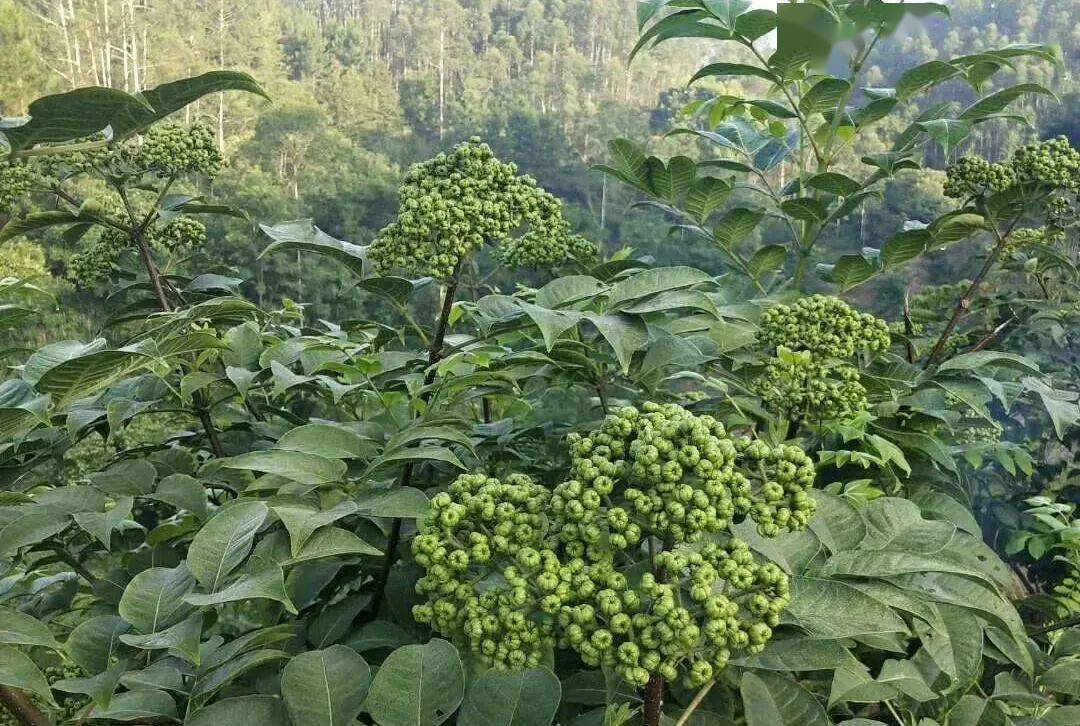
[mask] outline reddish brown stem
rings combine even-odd
[[[650,676],[643,693],[643,726],[660,726],[664,693],[664,682],[661,674],[653,672]],[[653,562],[653,574],[657,581],[662,583],[667,581],[667,573],[663,567],[659,567]],[[664,541],[661,551],[669,551],[673,546],[673,542],[669,539]],[[652,549],[650,544],[650,553]]]
[[[968,311],[983,282],[1003,252],[1008,238],[1014,228],[1019,222],[1019,218],[1015,218],[1002,233],[994,223],[991,227],[996,239],[996,244],[986,259],[983,265],[965,292],[959,299],[950,319],[923,366],[924,370],[930,369],[944,350],[950,338],[961,320]]]
[[[16,689],[5,686],[0,686],[0,703],[22,726],[50,726],[50,720],[41,710],[36,707],[24,693]]]

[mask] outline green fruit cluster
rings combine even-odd
[[[204,175],[213,181],[221,170],[222,160],[214,130],[210,125],[199,121],[190,125],[174,122],[155,124],[145,132],[139,145],[134,149],[132,161],[139,167],[167,176],[195,173]]]
[[[533,666],[554,646],[575,651],[586,665],[611,667],[630,684],[643,686],[653,674],[694,687],[711,680],[736,651],[759,652],[767,643],[790,597],[788,579],[776,565],[757,563],[747,544],[729,534],[732,522],[749,517],[765,537],[805,527],[816,505],[809,494],[816,473],[811,459],[797,446],[776,446],[730,434],[712,417],[695,415],[674,404],[644,404],[641,409],[626,408],[607,417],[599,428],[586,435],[570,435],[571,479],[549,490],[518,474],[501,480],[478,474],[464,475],[437,497],[413,544],[414,557],[427,571],[416,587],[428,600],[414,609],[415,617],[445,634],[463,640],[488,663],[509,669]]]
[[[554,618],[536,617],[542,593],[568,592],[568,585],[561,580],[562,568],[553,550],[545,515],[551,492],[524,475],[513,474],[504,481],[475,473],[460,476],[446,491],[433,497],[430,512],[412,543],[413,556],[427,571],[417,584],[417,592],[427,597],[427,603],[414,607],[414,618],[445,634],[466,641],[486,663],[504,668],[518,669],[536,666],[553,639]]]
[[[754,381],[754,387],[769,408],[797,421],[843,419],[852,417],[868,407],[867,397],[857,368],[846,361],[861,351],[871,354],[885,352],[891,344],[889,324],[869,314],[857,312],[842,300],[832,296],[815,295],[765,311],[761,318],[757,341],[776,349],[776,355],[767,363],[761,376]]]
[[[948,167],[944,192],[947,197],[961,199],[1008,190],[1018,185],[1036,185],[1075,192],[1080,190],[1080,152],[1073,148],[1066,137],[1060,136],[1053,139],[1029,145],[1017,150],[1007,162],[991,163],[979,157],[972,156],[964,157]]]
[[[851,358],[859,350],[877,353],[887,350],[891,343],[887,322],[866,313],[859,313],[839,298],[818,294],[800,299],[792,304],[778,306],[765,311],[760,322],[758,337],[760,343],[778,348],[782,346],[794,351],[807,351],[819,358]]]
[[[858,369],[847,363],[819,360],[807,351],[795,352],[781,346],[777,356],[768,362],[763,373],[753,384],[769,409],[783,414],[789,420],[800,421],[849,419],[866,410],[868,405],[866,390],[861,383]]]
[[[598,429],[586,436],[570,434],[571,480],[555,488],[550,508],[558,516],[560,537],[572,556],[587,556],[599,548],[620,550],[635,546],[644,533],[672,543],[693,543],[704,534],[726,531],[736,517],[750,516],[765,536],[804,528],[815,506],[807,493],[815,479],[812,461],[798,447],[771,448],[759,441],[728,435],[721,423],[706,415],[695,415],[675,404],[646,404],[640,409],[626,408],[606,418]],[[613,497],[622,504],[612,508]],[[599,534],[607,536],[603,546]]]
[[[206,241],[206,226],[191,217],[181,216],[173,219],[163,225],[152,227],[148,232],[149,240],[151,244],[161,249],[172,252],[176,251],[182,248],[192,248],[201,246]]]
[[[988,422],[984,419],[972,419],[963,421],[957,431],[956,437],[959,442],[970,444],[997,443],[1001,441],[1004,430],[1002,425],[996,421]]]
[[[39,175],[35,167],[29,164],[17,161],[16,162],[0,161],[0,212],[5,212],[13,208],[19,201],[36,188]]]
[[[1012,165],[1019,180],[1071,191],[1080,191],[1080,152],[1072,147],[1067,137],[1059,136],[1056,138],[1025,146],[1017,150],[1013,156]]]
[[[500,262],[509,266],[556,264],[571,256],[590,257],[596,253],[593,246],[580,237],[572,234],[558,199],[538,187],[533,178],[519,174],[516,164],[498,161],[489,146],[474,138],[434,158],[410,168],[399,190],[400,210],[397,220],[382,230],[370,249],[370,257],[378,270],[384,273],[399,269],[443,279],[451,278],[464,259],[484,245],[494,245]]]
[[[1009,253],[1018,252],[1036,245],[1051,245],[1059,243],[1064,240],[1065,234],[1060,230],[1049,227],[1025,228],[1017,229],[1009,234],[1005,241],[1004,252]]]

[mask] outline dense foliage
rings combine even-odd
[[[616,138],[599,173],[623,183],[656,225],[679,234],[689,267],[595,244],[576,232],[564,202],[476,138],[410,167],[398,188],[399,213],[366,245],[343,241],[306,220],[264,219],[265,259],[319,258],[347,283],[357,316],[334,321],[293,300],[248,299],[243,280],[208,262],[203,248],[228,240],[223,218],[253,229],[242,188],[208,183],[228,175],[222,131],[186,114],[214,93],[249,99],[266,93],[247,73],[218,70],[132,93],[96,86],[44,97],[1,127],[0,200],[7,216],[0,243],[15,250],[0,281],[0,329],[8,343],[0,401],[0,705],[11,723],[377,724],[381,726],[718,723],[752,726],[1070,724],[1080,722],[1080,548],[1077,544],[1077,231],[1079,154],[1066,137],[1034,142],[1000,158],[977,153],[1019,100],[1054,95],[1038,83],[986,87],[1021,64],[1052,69],[1062,61],[1056,47],[1018,43],[913,66],[887,88],[867,83],[876,47],[890,54],[900,29],[941,22],[939,4],[825,0],[754,9],[746,0],[657,0],[640,5],[638,56],[657,46],[689,66],[702,46],[725,52],[691,75],[703,88],[678,117],[679,154],[663,158]],[[853,253],[824,243],[901,177],[943,157],[945,185],[930,217],[912,215]],[[963,276],[864,311],[857,300],[868,286],[899,278],[945,248],[963,249]],[[87,337],[55,322],[51,341],[31,341],[25,326],[62,296],[104,294],[109,315]],[[51,279],[28,237],[65,249],[64,283]],[[964,84],[971,100],[919,105],[947,82]],[[306,74],[304,44],[294,44],[295,73]]]

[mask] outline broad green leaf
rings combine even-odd
[[[45,507],[41,507],[16,517],[11,521],[0,527],[0,556],[9,555],[22,547],[39,543],[63,531],[71,523],[68,515],[61,511]]]
[[[242,91],[269,98],[256,81],[246,73],[236,71],[218,70],[208,72],[200,75],[162,84],[136,94],[146,103],[140,106],[125,105],[110,122],[115,138],[122,138],[141,131],[160,120],[207,95],[231,90]]]
[[[194,589],[195,579],[182,562],[175,568],[152,567],[139,573],[127,584],[118,606],[118,613],[141,633],[153,633],[171,626],[187,617],[192,609],[184,603],[183,597]]]
[[[143,650],[165,650],[194,664],[198,664],[200,657],[200,641],[202,633],[203,618],[201,613],[196,613],[162,631],[141,635],[126,633],[119,636],[120,641],[126,645]]]
[[[111,666],[105,671],[90,677],[63,679],[51,683],[51,688],[67,693],[75,693],[87,695],[101,708],[108,707],[120,681],[126,666],[122,661]]]
[[[735,30],[738,35],[752,41],[764,36],[773,31],[777,26],[777,14],[771,10],[760,8],[742,14],[735,20]]]
[[[228,468],[258,471],[279,476],[312,487],[341,481],[348,467],[342,460],[330,459],[319,455],[279,449],[269,449],[250,452],[222,460],[222,466]]]
[[[144,459],[128,459],[116,463],[104,470],[90,475],[90,479],[94,486],[103,491],[116,496],[141,496],[150,494],[154,489],[154,483],[157,477],[156,469],[150,462]]]
[[[10,686],[36,695],[49,704],[55,704],[46,678],[30,658],[20,650],[10,645],[0,645],[0,685]]]
[[[875,276],[881,269],[861,255],[850,254],[841,256],[837,261],[835,265],[819,264],[817,268],[819,274],[824,280],[836,284],[845,292],[865,282]]]
[[[700,69],[690,80],[690,84],[702,79],[712,77],[738,77],[749,76],[761,78],[773,83],[778,83],[779,79],[773,72],[765,68],[739,63],[722,62],[710,64]]]
[[[158,661],[145,669],[124,672],[120,679],[120,683],[130,690],[164,690],[176,692],[184,692],[183,676],[179,668],[164,661]]]
[[[342,426],[318,423],[311,423],[289,430],[278,440],[276,448],[311,454],[330,459],[343,459],[362,458],[371,453],[372,443],[358,434]]]
[[[607,285],[593,277],[585,275],[572,275],[554,279],[537,290],[535,301],[537,305],[543,308],[555,309],[590,299],[607,290]]]
[[[421,490],[409,487],[398,487],[387,491],[375,491],[363,492],[355,496],[354,500],[358,506],[357,513],[365,516],[421,519],[427,515],[429,508],[429,499]]]
[[[45,373],[64,362],[99,351],[104,350],[107,346],[107,340],[99,338],[89,343],[71,340],[51,343],[40,348],[29,357],[25,362],[22,376],[24,380],[31,384],[36,384]]]
[[[382,277],[370,277],[358,282],[357,286],[372,293],[398,304],[404,304],[416,289],[417,285],[408,279],[392,276],[384,276]]]
[[[130,630],[131,626],[121,618],[113,615],[100,615],[80,622],[69,635],[64,648],[73,661],[90,673],[97,673],[105,670],[111,665],[113,657],[125,648],[119,637]]]
[[[307,629],[307,640],[316,648],[325,648],[337,642],[349,632],[355,619],[372,601],[374,596],[372,592],[360,592],[325,607],[310,623]]]
[[[1026,643],[1027,637],[1020,617],[1010,602],[993,590],[973,579],[952,573],[936,572],[892,576],[889,581],[922,597],[976,611],[989,620],[1002,626],[1018,644]],[[1029,672],[1032,667],[1026,649],[1020,649],[1025,661],[1017,664]]]
[[[115,695],[110,701],[108,708],[95,709],[92,715],[94,719],[105,719],[117,721],[132,721],[145,723],[156,720],[179,721],[178,713],[174,699],[167,692],[160,690],[140,690],[127,692]]]
[[[767,672],[745,671],[742,676],[740,691],[744,707],[747,726],[827,726],[830,722],[824,709],[812,695],[788,676]]]
[[[46,371],[35,384],[36,390],[51,394],[56,405],[62,406],[81,398],[85,398],[104,389],[123,378],[151,364],[153,360],[145,348],[137,344],[123,348],[112,350],[101,350],[64,361]]]
[[[940,147],[945,158],[951,158],[961,143],[969,137],[973,129],[972,123],[966,120],[942,118],[918,123],[918,127],[925,131]]]
[[[713,281],[712,276],[705,272],[691,267],[662,267],[639,272],[612,286],[608,294],[608,309],[615,310],[628,303],[659,293],[682,289]]]
[[[625,139],[618,139],[609,142],[609,148],[617,166],[602,164],[593,165],[592,169],[611,176],[636,189],[652,196],[653,191],[648,181],[648,159],[629,141]]]
[[[327,526],[341,519],[357,512],[358,506],[354,501],[346,500],[325,511],[320,511],[307,507],[288,505],[281,505],[272,507],[275,514],[279,517],[289,533],[290,537],[292,555],[296,556],[313,533],[321,527]]]
[[[628,373],[633,353],[642,348],[648,341],[648,334],[645,324],[638,318],[627,315],[619,314],[600,315],[593,313],[586,313],[585,318],[594,325],[603,337],[613,349],[623,372]]]
[[[188,511],[200,520],[206,520],[208,513],[206,492],[203,486],[199,481],[188,475],[179,473],[167,476],[158,483],[151,497],[167,503],[180,510]]]
[[[846,667],[835,670],[829,693],[829,703],[830,710],[835,704],[852,703],[868,703],[889,701],[897,698],[901,694],[892,683],[880,682],[872,677],[865,666],[855,660]]]
[[[565,311],[549,310],[524,301],[515,300],[514,305],[524,311],[540,331],[545,343],[545,348],[549,351],[553,348],[556,342],[564,333],[577,325],[581,319],[581,314],[571,310]]]
[[[759,248],[748,262],[747,266],[751,274],[755,279],[759,279],[763,276],[781,268],[787,260],[788,254],[787,248],[778,244],[770,244]]]
[[[121,527],[122,523],[130,520],[133,504],[133,497],[127,496],[118,498],[114,506],[106,512],[83,512],[72,514],[73,518],[80,527],[104,545],[106,551],[111,550],[111,536],[113,531]]]
[[[463,470],[467,468],[456,454],[447,447],[439,446],[419,446],[410,448],[403,448],[383,454],[373,461],[368,468],[369,472],[393,464],[410,461],[440,461]]]
[[[125,111],[150,112],[149,104],[143,99],[116,89],[100,87],[84,87],[68,92],[40,97],[28,106],[29,119],[22,125],[4,128],[0,131],[13,152],[30,148],[38,144],[64,142],[91,136],[104,131],[120,118]]]
[[[39,620],[27,614],[0,606],[0,644],[38,646],[58,650],[60,646],[47,626]]]
[[[733,661],[735,664],[749,668],[774,671],[794,671],[827,670],[838,668],[850,661],[851,654],[840,640],[795,637],[787,639],[770,641],[763,652]]]
[[[275,696],[267,695],[249,695],[223,699],[195,711],[185,721],[186,726],[249,726],[254,723],[263,726],[290,726],[290,721],[283,701]]]
[[[859,182],[844,174],[836,172],[823,172],[812,176],[806,180],[805,185],[810,188],[820,190],[836,196],[848,196],[860,190],[862,186]]]
[[[266,519],[268,509],[265,503],[254,501],[241,501],[222,510],[207,522],[194,538],[188,551],[187,566],[198,582],[210,591],[215,592],[224,582],[226,578],[249,554],[256,533]]]
[[[360,278],[364,278],[367,265],[367,248],[333,238],[315,226],[310,218],[285,222],[272,226],[260,225],[260,229],[275,241],[265,248],[259,257],[276,252],[308,252],[327,256],[342,264]]]
[[[974,682],[979,676],[982,670],[983,632],[980,622],[964,609],[949,605],[937,604],[937,609],[940,615],[940,624],[929,629],[922,639],[927,652],[938,666],[944,672],[958,685],[963,686]]]
[[[1042,381],[1033,377],[1026,377],[1021,381],[1024,389],[1035,393],[1041,400],[1045,409],[1051,420],[1058,438],[1064,440],[1067,431],[1080,422],[1080,406],[1075,400],[1075,394],[1065,391],[1060,391],[1052,388]]]
[[[1038,680],[1038,685],[1056,693],[1063,694],[1075,697],[1080,697],[1080,660],[1060,660],[1048,669]]]
[[[714,236],[718,244],[725,249],[731,249],[749,237],[764,217],[764,211],[742,208],[736,208],[728,212],[720,221],[714,230]]]
[[[245,601],[255,599],[268,599],[281,603],[287,611],[295,615],[298,611],[289,598],[284,584],[284,573],[281,567],[275,565],[261,570],[255,573],[242,575],[235,582],[221,589],[216,589],[210,594],[188,594],[183,597],[184,602],[200,607],[219,605],[230,602]]]
[[[13,216],[9,218],[4,226],[0,228],[0,243],[23,236],[30,232],[57,226],[74,224],[82,221],[80,217],[64,211],[55,210],[51,211],[36,212],[23,216]],[[0,128],[0,134],[5,133]]]
[[[792,577],[792,600],[785,614],[790,621],[809,632],[812,636],[823,638],[837,638],[868,634],[880,634],[907,631],[907,626],[888,606],[844,582],[812,577]]]
[[[922,229],[903,231],[885,242],[881,249],[881,260],[886,269],[902,264],[916,257],[924,252],[932,241],[932,236],[928,230]]]
[[[954,540],[955,527],[948,523],[923,519],[918,505],[908,500],[896,497],[881,497],[866,505],[861,511],[866,524],[866,536],[860,546],[865,549],[893,551],[907,551],[923,554],[938,554]]]
[[[392,621],[386,620],[375,620],[363,626],[346,640],[344,644],[360,653],[380,649],[393,649],[413,643],[417,637]]]
[[[960,75],[963,69],[946,62],[934,60],[910,69],[903,74],[897,84],[896,91],[897,97],[902,100],[906,100],[943,82]]]
[[[783,213],[797,220],[812,222],[823,222],[828,216],[828,211],[822,202],[809,196],[783,201],[779,207]]]
[[[461,703],[464,695],[464,674],[461,661],[456,648],[445,640],[434,639],[425,645],[410,645],[397,649],[388,657],[375,675],[364,708],[380,726],[437,726],[451,717]]]
[[[268,649],[272,646],[283,645],[299,636],[299,623],[293,622],[280,625],[258,628],[225,643],[207,653],[201,664],[200,673],[205,674],[210,672],[243,654],[260,649]]]
[[[860,130],[873,124],[889,115],[900,103],[900,99],[893,97],[886,97],[872,100],[864,106],[855,111],[853,120]]]
[[[728,182],[714,177],[704,177],[697,180],[689,192],[683,205],[688,213],[701,224],[705,223],[708,218],[726,202],[730,195],[732,187]]]
[[[354,723],[362,708],[371,680],[371,670],[365,660],[353,650],[344,646],[332,646],[324,650],[306,652],[292,658],[281,673],[281,693],[293,723],[314,726],[345,726]]]
[[[972,371],[991,365],[1020,369],[1037,373],[1040,372],[1038,364],[1026,357],[1018,354],[999,351],[988,351],[984,350],[955,356],[945,361],[938,366],[938,372],[953,371]]]
[[[369,544],[352,532],[336,527],[325,527],[315,532],[296,555],[285,562],[285,566],[291,566],[302,562],[329,557],[337,557],[355,555],[379,556],[383,553]]]
[[[989,95],[970,105],[958,116],[962,120],[977,121],[1000,113],[1016,100],[1025,95],[1047,95],[1056,99],[1056,95],[1051,91],[1040,84],[1032,83],[1027,83],[1009,87]]]
[[[987,229],[986,220],[979,214],[958,210],[958,211],[945,214],[932,222],[929,228],[935,244],[946,245],[966,239],[972,235]]]
[[[456,722],[458,726],[549,726],[552,722],[559,705],[561,694],[561,683],[551,671],[545,668],[535,668],[529,670],[509,672],[493,669],[487,671],[472,683],[465,698]]]
[[[282,660],[287,660],[290,656],[287,652],[271,649],[259,649],[241,654],[226,661],[219,666],[208,672],[202,672],[197,676],[192,689],[192,698],[202,701],[207,699],[223,687],[249,671],[264,665]]]
[[[788,73],[808,64],[812,67],[820,67],[826,62],[837,39],[840,23],[838,16],[825,6],[807,3],[779,3],[777,7],[778,20],[777,29],[777,51],[770,60],[769,64]]]
[[[800,111],[807,116],[816,113],[821,113],[827,110],[836,108],[839,104],[851,91],[851,84],[845,80],[833,77],[827,77],[816,83],[802,98],[799,103]]]

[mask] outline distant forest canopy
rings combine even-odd
[[[680,111],[695,100],[696,87],[686,83],[703,58],[686,52],[686,42],[667,43],[626,63],[637,37],[633,0],[200,0],[182,3],[141,0],[0,0],[0,115],[19,115],[39,95],[86,85],[105,85],[132,91],[214,68],[246,70],[262,83],[275,102],[237,94],[207,98],[183,112],[213,121],[230,165],[208,192],[246,209],[257,223],[312,216],[319,227],[342,239],[366,243],[395,214],[395,187],[406,166],[471,135],[484,136],[500,156],[514,161],[567,202],[573,224],[611,253],[626,245],[665,262],[665,247],[707,269],[715,252],[674,236],[656,215],[626,210],[635,198],[588,169],[605,159],[611,138],[648,139],[651,153],[674,156],[692,142],[663,135],[681,122]],[[1067,134],[1078,144],[1077,94],[1080,0],[1025,2],[953,0],[951,21],[933,17],[882,45],[865,75],[866,86],[885,87],[895,82],[898,70],[929,60],[976,53],[987,47],[1026,42],[1058,42],[1066,59],[1062,67],[1019,60],[1014,72],[998,74],[992,83],[1038,82],[1054,90],[1062,101],[1031,95],[1011,106],[1010,112],[1032,118],[1033,129],[1010,119],[981,126],[968,145],[986,157],[999,157],[1029,138]],[[250,281],[259,300],[299,299],[328,315],[353,313],[335,268],[319,260],[255,259],[265,240],[249,225],[216,222],[203,253]],[[889,183],[884,199],[865,205],[859,220],[833,232],[823,254],[855,250],[872,241],[875,230],[892,233],[910,219],[928,219],[940,203],[940,176],[919,171]],[[964,250],[959,247],[939,262],[905,270],[906,278],[862,293],[865,303],[885,305],[908,283],[932,282]],[[64,277],[66,249],[45,239],[45,265],[56,277]],[[954,83],[942,85],[926,102],[967,101],[971,90]],[[895,118],[881,124],[879,136],[886,139],[911,119]],[[70,291],[90,306],[98,302],[91,293]],[[859,142],[875,152],[873,134]],[[929,158],[940,169],[946,160]]]

